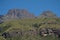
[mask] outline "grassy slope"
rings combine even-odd
[[[1,34],[4,32],[8,32],[13,30],[14,29],[20,29],[24,31],[30,30],[33,29],[31,30],[36,30],[35,27],[31,26],[36,23],[39,24],[43,22],[55,21],[56,22],[60,23],[60,19],[57,19],[53,18],[55,19],[51,18],[46,18],[48,19],[44,18],[38,18],[36,19],[24,19],[16,20],[6,21],[2,24],[0,24],[0,27],[4,28],[3,29],[0,33]],[[52,36],[51,38],[51,36],[45,37],[41,37],[38,35],[34,36],[36,35],[31,36],[33,35],[26,34],[28,35],[24,35],[21,39],[20,37],[13,38],[10,40],[58,40],[58,39]],[[41,25],[38,29],[37,27],[38,31],[40,28],[49,27],[56,28],[60,28],[60,25],[58,24],[41,24]],[[4,40],[4,38],[0,37],[2,40]],[[8,38],[7,40],[9,40]]]

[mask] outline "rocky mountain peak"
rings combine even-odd
[[[34,15],[28,12],[27,10],[23,9],[10,9],[6,15],[6,16],[8,19],[12,19],[17,18],[17,19],[26,18],[34,18]]]
[[[49,11],[44,11],[40,16],[40,17],[51,18],[56,18],[57,17],[52,11],[48,10]]]

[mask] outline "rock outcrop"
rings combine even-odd
[[[9,10],[7,14],[5,16],[6,19],[18,19],[29,18],[34,18],[35,16],[27,11],[28,10],[20,9],[22,10],[18,9],[13,9]]]

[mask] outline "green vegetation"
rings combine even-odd
[[[35,19],[23,19],[17,20],[13,19],[15,20],[5,21],[4,23],[0,24],[0,40],[58,40],[60,39],[54,36],[50,36],[42,37],[37,33],[40,31],[37,31],[41,28],[53,28],[60,29],[60,19],[56,18],[35,18],[37,19],[33,18]],[[2,35],[2,33],[7,32],[17,32],[18,31],[23,33],[19,36],[20,35],[18,35],[14,37],[6,38],[5,39]],[[31,30],[32,30],[32,31],[31,32]]]

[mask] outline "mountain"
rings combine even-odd
[[[6,15],[5,14],[5,18],[10,19],[18,19],[29,18],[34,18],[35,16],[27,11],[28,10],[22,9],[10,9]]]
[[[5,16],[1,15],[0,16],[0,25],[3,21],[3,17]]]
[[[29,18],[30,19],[30,18],[58,18],[52,11],[49,10],[48,11],[45,11],[40,14],[40,16],[37,17],[33,14],[24,9],[10,9],[10,10],[9,9],[6,15],[4,15],[4,17],[3,16],[0,16],[1,18],[0,19],[2,18],[2,19],[4,19],[4,20],[11,20],[11,19],[26,19],[26,18]],[[3,17],[3,18],[2,17]]]
[[[42,12],[42,13],[39,17],[51,18],[56,18],[57,16],[51,11],[50,10],[46,11]]]
[[[4,15],[0,15],[1,20],[3,16]]]
[[[6,15],[3,16],[3,15],[0,15],[0,22],[1,24],[0,24],[0,40],[60,40],[60,18],[55,18],[55,17],[58,17],[53,12],[50,11],[44,11],[39,17],[41,17],[41,18],[38,18],[34,16],[34,15],[28,12],[27,10],[24,10],[24,9],[10,9]],[[29,18],[29,19],[23,19],[23,18]],[[6,21],[2,21],[2,20],[6,19]],[[14,20],[10,20],[10,19],[14,19]],[[45,17],[45,18],[42,18],[42,17]],[[19,19],[18,21],[17,19]],[[10,21],[8,21],[9,19]],[[8,20],[7,19],[8,19]],[[21,19],[22,19],[22,20]],[[3,23],[2,23],[3,22]]]

